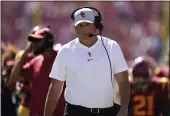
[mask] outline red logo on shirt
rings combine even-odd
[[[91,58],[92,55],[91,52],[88,52],[88,54]]]
[[[81,10],[80,15],[84,18],[85,17],[85,13],[82,11]]]

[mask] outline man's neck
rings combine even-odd
[[[97,42],[98,38],[96,37],[90,37],[92,38],[84,39],[85,40],[79,39],[80,43],[84,45],[84,46],[91,47],[92,46]]]

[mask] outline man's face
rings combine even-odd
[[[45,50],[45,43],[44,38],[43,40],[39,40],[33,41],[32,42],[33,53],[36,55],[38,55],[44,52]]]
[[[148,78],[140,77],[136,77],[135,79],[134,77],[134,82],[137,88],[142,89],[146,87],[147,87],[150,82],[151,81],[149,77]]]
[[[84,22],[79,24],[75,27],[76,31],[76,32],[79,38],[83,38],[84,39],[89,38],[89,35],[87,34],[95,34],[96,32],[96,28],[94,23],[88,23]]]

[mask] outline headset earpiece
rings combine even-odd
[[[103,26],[101,20],[102,19],[98,16],[95,16],[95,24],[96,28],[100,30],[101,32],[103,30]]]

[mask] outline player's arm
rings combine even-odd
[[[27,54],[31,51],[32,47],[32,44],[30,44],[21,57],[13,68],[10,76],[10,80],[9,83],[12,83],[17,81],[20,79],[21,69],[22,71],[22,66],[24,62],[24,60]]]
[[[119,86],[120,98],[120,100],[121,104],[120,102],[121,105],[120,112],[124,112],[122,113],[127,114],[128,112],[128,108],[130,96],[130,84],[128,78],[128,71],[122,71],[124,72],[120,72],[116,74],[115,75],[117,81]]]
[[[61,94],[63,89],[64,81],[56,80],[57,79],[52,79],[48,92],[46,99],[45,107],[44,112],[44,116],[52,116],[53,113],[59,100]]]

